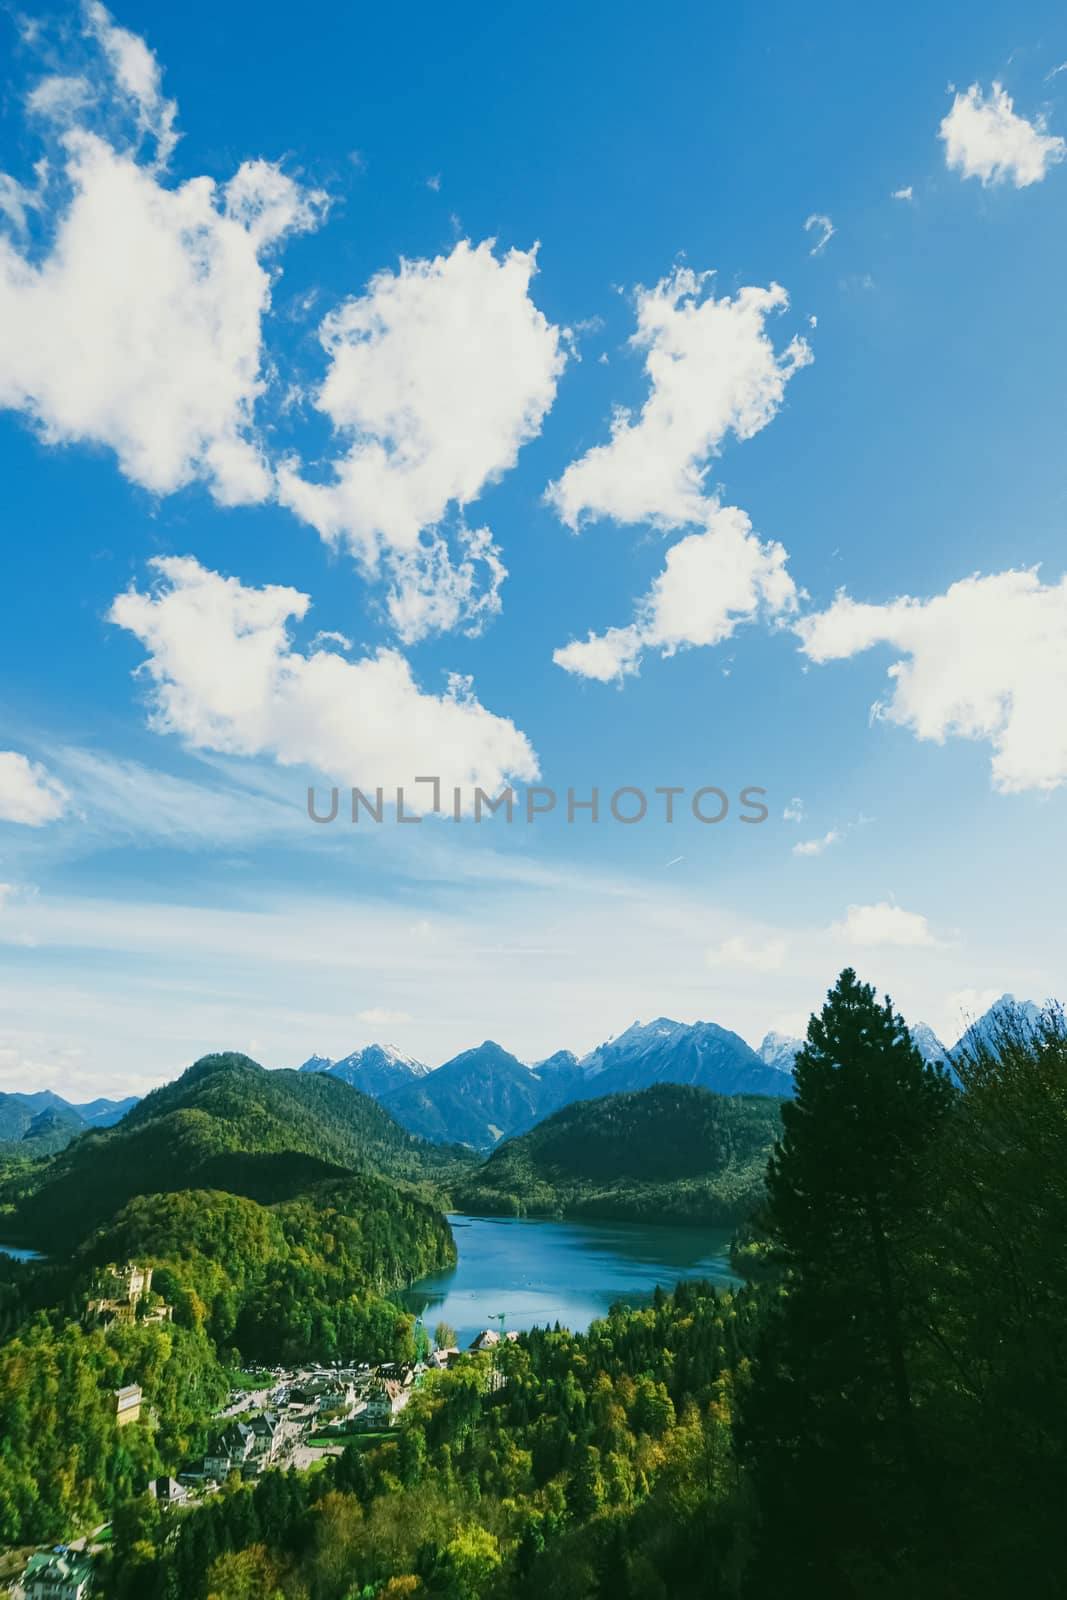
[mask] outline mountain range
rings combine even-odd
[[[582,1059],[564,1049],[530,1067],[490,1039],[431,1070],[390,1047],[370,1046],[335,1063],[314,1055],[298,1071],[339,1077],[377,1099],[402,1126],[424,1140],[462,1144],[482,1152],[529,1129],[563,1106],[641,1089],[663,1082],[702,1088],[726,1095],[755,1094],[783,1099],[792,1092],[791,1072],[765,1063],[739,1036],[710,1022],[686,1025],[662,1017],[649,1024],[635,1024]]]
[[[28,1093],[0,1093],[0,1152],[33,1157],[53,1153],[63,1148],[75,1135],[88,1129],[108,1127],[118,1122],[137,1102],[135,1095],[118,1101],[101,1098],[82,1104],[72,1104],[50,1090]]]
[[[9,1220],[11,1234],[48,1250],[80,1240],[137,1196],[191,1190],[220,1190],[267,1205],[286,1201],[318,1185],[361,1175],[391,1180],[409,1187],[447,1182],[474,1163],[472,1153],[413,1138],[377,1101],[329,1074],[305,1075],[289,1070],[269,1071],[241,1054],[220,1054],[202,1058],[175,1080],[149,1093],[115,1126],[88,1130],[61,1152],[15,1179],[16,1204]]]
[[[792,1067],[803,1040],[770,1031],[755,1050],[737,1034],[712,1022],[682,1023],[663,1017],[648,1023],[636,1023],[581,1058],[565,1049],[529,1066],[490,1039],[433,1069],[391,1046],[370,1045],[337,1061],[315,1054],[302,1064],[300,1072],[337,1076],[375,1098],[410,1132],[428,1141],[459,1143],[484,1152],[526,1131],[567,1105],[669,1083],[705,1089],[723,1095],[760,1095],[780,1099],[793,1095]],[[1004,1008],[1012,1007],[1028,1027],[1041,1015],[1037,1006],[1005,994],[949,1049],[925,1022],[911,1026],[912,1039],[925,1059],[951,1065],[961,1050],[981,1039],[989,1039]]]
[[[490,1039],[434,1069],[389,1044],[369,1044],[337,1060],[316,1053],[297,1072],[277,1072],[278,1080],[339,1080],[383,1107],[408,1134],[436,1145],[456,1145],[484,1153],[531,1128],[564,1106],[668,1083],[690,1086],[726,1095],[760,1095],[782,1100],[793,1093],[792,1067],[802,1040],[771,1031],[755,1050],[738,1035],[709,1021],[685,1024],[662,1016],[649,1023],[635,1023],[581,1058],[565,1048],[530,1066]],[[166,1086],[141,1103],[135,1098],[71,1103],[49,1090],[27,1093],[0,1093],[0,1157],[38,1157],[60,1153],[80,1134],[109,1129],[168,1090]],[[1032,1027],[1040,1017],[1039,1007],[1005,994],[948,1049],[924,1022],[911,1026],[912,1039],[926,1059],[952,1064],[962,1050],[993,1037],[999,1018],[1009,1006],[1025,1026]]]

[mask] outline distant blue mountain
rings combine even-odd
[[[1018,1001],[1011,993],[1005,993],[980,1018],[970,1023],[948,1055],[952,1060],[978,1047],[992,1048],[995,1052],[999,1033],[1006,1028],[1018,1027],[1024,1032],[1032,1032],[1039,1026],[1042,1011],[1033,1001]]]
[[[114,1126],[139,1100],[135,1095],[117,1101],[101,1098],[82,1104],[72,1104],[49,1089],[28,1093],[0,1093],[0,1143],[8,1153],[14,1152],[31,1156],[54,1153],[63,1148],[78,1134],[92,1128]]]
[[[464,1052],[434,1070],[390,1046],[368,1046],[339,1061],[313,1055],[299,1070],[336,1075],[379,1100],[404,1127],[423,1138],[488,1150],[570,1104],[669,1083],[703,1088],[724,1095],[752,1094],[786,1099],[794,1094],[793,1063],[803,1040],[771,1031],[755,1051],[739,1035],[712,1022],[681,1023],[662,1016],[649,1023],[635,1023],[582,1058],[563,1049],[529,1067],[492,1040]],[[914,1043],[926,1060],[949,1065],[968,1038],[992,1036],[997,1015],[1015,1002],[1006,995],[949,1051],[930,1027],[920,1021],[909,1028]],[[1017,1012],[1031,1027],[1039,1015],[1038,1007],[1024,1001]]]
[[[685,1025],[663,1017],[647,1024],[636,1023],[583,1058],[584,1081],[574,1098],[587,1099],[645,1088],[661,1081],[701,1087],[723,1094],[757,1094],[786,1097],[792,1094],[792,1072],[767,1063],[737,1034],[708,1021]]]
[[[372,1044],[355,1050],[337,1061],[315,1054],[300,1066],[299,1071],[327,1073],[380,1100],[403,1085],[429,1074],[430,1068],[391,1045]]]

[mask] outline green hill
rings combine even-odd
[[[457,1187],[456,1202],[466,1211],[511,1215],[573,1215],[731,1224],[747,1214],[761,1197],[767,1158],[780,1129],[779,1101],[760,1095],[724,1096],[696,1087],[662,1084],[647,1089],[569,1105],[525,1134],[502,1145],[473,1176]]]
[[[59,1154],[8,1183],[6,1194],[15,1211],[4,1223],[10,1234],[49,1250],[77,1243],[136,1196],[192,1189],[211,1189],[246,1195],[264,1205],[292,1198],[315,1184],[360,1173],[381,1175],[412,1184],[446,1182],[472,1158],[455,1149],[428,1145],[405,1131],[374,1101],[338,1079],[292,1071],[269,1072],[242,1055],[228,1054],[204,1057],[172,1083],[150,1093],[115,1127],[84,1133]]]
[[[306,1359],[379,1360],[414,1354],[408,1317],[382,1297],[416,1277],[451,1266],[457,1259],[450,1229],[440,1212],[413,1192],[380,1178],[348,1176],[321,1183],[269,1207],[234,1193],[199,1189],[136,1197],[80,1248],[78,1262],[92,1266],[132,1259],[154,1267],[153,1288],[173,1307],[177,1324],[206,1331],[219,1347],[237,1346],[245,1358],[268,1362]]]

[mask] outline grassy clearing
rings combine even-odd
[[[355,1445],[361,1449],[369,1448],[396,1435],[393,1430],[373,1431],[361,1431],[357,1430],[339,1431],[323,1434],[318,1434],[309,1439],[308,1443],[311,1448],[326,1448],[338,1445]]]
[[[276,1375],[268,1372],[260,1372],[248,1373],[237,1371],[231,1371],[227,1375],[231,1388],[252,1391],[265,1388],[273,1388],[277,1381]]]

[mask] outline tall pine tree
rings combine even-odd
[[[909,1563],[909,1549],[922,1541],[932,1475],[916,1414],[927,1345],[924,1258],[936,1165],[933,1158],[954,1094],[945,1072],[924,1062],[900,1016],[847,968],[808,1027],[807,1042],[795,1060],[796,1097],[783,1105],[783,1134],[768,1167],[768,1226],[786,1272],[781,1305],[767,1332],[761,1376],[746,1419],[760,1499],[771,1526],[795,1522],[809,1576],[827,1595],[855,1593],[856,1561],[881,1567],[888,1582],[898,1581]]]

